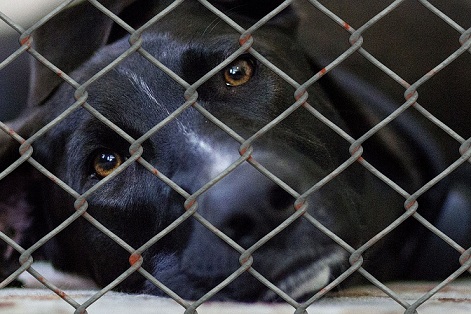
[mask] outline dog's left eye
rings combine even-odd
[[[93,161],[93,167],[95,174],[98,178],[103,178],[109,175],[119,167],[123,163],[122,158],[119,154],[109,151],[102,151],[104,152],[99,152],[96,156]]]
[[[236,60],[231,64],[224,70],[224,78],[227,86],[236,87],[244,84],[248,82],[252,77],[254,73],[255,66],[253,60],[246,58],[241,58]]]

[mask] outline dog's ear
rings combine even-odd
[[[421,124],[419,115],[414,115],[414,110],[406,110],[361,144],[364,149],[362,157],[404,190],[411,194],[422,188],[446,168],[442,153],[429,130]],[[355,139],[360,138],[403,104],[399,101],[393,102],[373,86],[350,73],[336,69],[320,80],[348,127],[347,132]],[[471,238],[470,228],[456,226],[465,226],[471,219],[469,183],[470,175],[465,173],[471,168],[462,167],[464,173],[456,175],[457,180],[450,175],[431,187],[418,198],[420,215],[458,242],[467,246]],[[404,275],[419,280],[442,279],[460,266],[458,262],[459,254],[441,239],[422,226],[414,219],[408,219],[399,230],[408,236],[396,239],[393,245],[401,248],[401,256],[411,262],[404,271]],[[390,195],[382,193],[392,189],[376,183],[378,190],[377,195]],[[383,201],[384,196],[380,196],[376,201]]]
[[[285,2],[284,0],[259,0],[255,1],[251,0],[215,0],[211,2],[223,11],[222,12],[230,16],[230,17],[235,14],[245,17],[251,20],[253,24],[274,10]],[[290,32],[294,32],[298,25],[299,20],[297,15],[291,4],[280,12],[267,23],[270,25],[275,25],[280,29],[284,29]]]
[[[34,48],[63,73],[69,73],[90,57],[98,49],[106,43],[110,34],[114,21],[87,1],[82,1],[65,8],[39,28],[32,35]],[[28,102],[31,107],[42,103],[61,82],[60,73],[56,73],[35,59],[32,65],[31,87]],[[105,0],[100,2],[113,13],[118,14],[127,6],[137,0]]]
[[[410,111],[405,111],[396,118],[364,142],[364,157],[395,182],[408,191],[414,192],[438,174],[444,167],[442,154],[426,128],[420,125],[416,118],[412,116]],[[320,81],[321,84],[349,129],[350,134],[355,138],[359,138],[384,119],[403,103],[396,103],[373,86],[351,73],[339,69],[335,69]],[[437,193],[429,193],[429,199],[432,204],[438,205],[443,196],[437,189]]]

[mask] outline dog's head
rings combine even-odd
[[[32,255],[43,254],[60,268],[92,277],[99,285],[106,285],[130,268],[131,252],[142,247],[142,268],[182,297],[197,299],[236,272],[249,258],[240,258],[245,249],[252,248],[253,264],[215,297],[241,300],[270,299],[274,296],[253,274],[259,273],[294,298],[301,298],[322,288],[348,267],[349,247],[358,247],[403,213],[404,196],[385,186],[354,159],[340,174],[333,172],[350,158],[348,134],[354,138],[360,136],[388,110],[385,100],[373,92],[363,93],[361,88],[354,96],[338,89],[338,82],[324,80],[309,87],[307,101],[302,93],[295,93],[298,84],[308,81],[317,71],[295,42],[294,13],[288,7],[255,32],[252,49],[239,50],[244,43],[239,32],[196,1],[186,1],[160,20],[145,29],[137,40],[141,48],[133,49],[121,28],[88,3],[82,3],[67,10],[45,25],[34,38],[37,51],[83,86],[65,82],[50,70],[36,63],[29,111],[11,126],[25,138],[34,135],[32,158],[0,180],[1,195],[10,195],[0,201],[0,230],[26,248],[39,237],[66,222],[74,213],[78,217]],[[432,167],[411,145],[420,135],[400,123],[382,131],[365,143],[367,159],[403,187],[413,191],[423,183]],[[214,4],[245,28],[280,4],[274,0],[255,7],[249,1],[221,1]],[[135,28],[165,8],[152,2],[104,2]],[[1,132],[1,171],[18,159],[19,142]],[[164,294],[141,274],[134,273],[120,284],[119,289]],[[410,248],[402,249],[391,236],[390,251],[380,253],[384,260],[371,256],[372,263],[387,266],[388,254],[407,260]],[[3,260],[13,267],[14,249],[5,248]],[[77,36],[65,36],[60,49],[54,34],[68,34],[68,30]],[[321,116],[338,126],[340,135],[324,123]],[[87,20],[74,17],[78,12],[86,12]],[[270,239],[264,239],[273,229],[281,229]],[[36,169],[36,161],[46,168],[41,172]],[[224,234],[221,239],[207,224]],[[107,228],[113,235],[106,234],[96,226]],[[286,72],[287,78],[279,76],[279,70]],[[307,215],[292,219],[305,210]]]

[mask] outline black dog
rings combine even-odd
[[[76,192],[71,194],[26,163],[0,180],[0,230],[26,248],[75,213],[75,198],[107,179],[106,183],[86,197],[87,213],[134,249],[139,248],[181,216],[193,205],[197,204],[196,212],[246,250],[295,213],[302,201],[296,199],[350,158],[350,142],[335,132],[302,106],[246,147],[240,145],[295,103],[295,88],[281,78],[251,51],[244,51],[196,89],[198,102],[184,110],[170,122],[144,139],[140,158],[139,147],[130,149],[130,142],[141,137],[185,104],[185,87],[152,64],[146,55],[135,52],[86,87],[86,101],[93,109],[80,107],[33,141],[33,158]],[[359,161],[367,161],[411,195],[440,170],[439,157],[423,132],[404,114],[362,144],[363,156],[306,198],[307,213],[355,249],[359,247],[404,213],[405,197],[371,174]],[[141,37],[143,49],[189,84],[193,84],[240,49],[240,34],[197,1],[185,1],[168,15],[145,30]],[[183,298],[199,298],[241,267],[240,253],[191,216],[142,253],[142,268]],[[311,296],[337,277],[350,266],[350,253],[305,218],[300,217],[254,252],[252,268],[295,299]],[[129,48],[128,35],[89,3],[82,3],[66,10],[33,34],[36,50],[79,83],[84,83]],[[80,217],[33,254],[34,258],[47,258],[58,268],[93,278],[100,285],[105,286],[130,268],[130,252],[101,232],[84,217]],[[379,94],[343,73],[337,77],[324,78],[309,88],[307,103],[354,138],[359,138],[395,107]],[[297,45],[295,39],[296,16],[287,8],[253,34],[255,50],[297,82],[306,82],[319,70]],[[365,252],[363,267],[381,280],[414,277],[424,230],[411,218]],[[48,69],[36,63],[30,110],[12,125],[25,139],[56,118],[74,104],[76,90]],[[214,5],[247,29],[282,1],[214,1]],[[271,300],[276,295],[247,271],[215,295],[216,299],[253,300]],[[167,1],[130,1],[103,1],[110,9],[136,28],[166,7]],[[432,221],[438,216],[444,194],[435,187],[419,198],[419,213]],[[134,273],[115,288],[125,291],[164,294],[161,290],[140,274]],[[19,158],[17,142],[1,132],[1,171]],[[3,244],[2,276],[19,267],[17,252]],[[251,155],[230,173],[201,194],[199,190],[247,153]],[[258,163],[288,186],[277,184],[252,165]],[[91,114],[94,109],[125,133],[120,134]],[[162,174],[182,188],[172,187],[161,180]],[[227,126],[225,130],[216,125],[211,115]],[[196,203],[185,199],[197,192]]]

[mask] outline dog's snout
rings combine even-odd
[[[238,169],[233,173],[229,175],[202,195],[200,203],[202,213],[207,215],[212,223],[229,237],[245,248],[249,247],[294,213],[294,206],[295,198],[276,183],[260,173],[250,165],[245,165],[243,169]]]
[[[273,186],[268,186],[261,189],[257,187],[252,197],[248,198],[243,206],[238,206],[235,204],[229,208],[227,213],[222,222],[221,228],[224,233],[241,245],[246,248],[252,245],[284,220],[294,212],[293,206],[295,199],[280,187],[273,183]]]
[[[294,197],[284,190],[282,187],[275,184],[268,192],[267,196],[269,200],[271,208],[275,211],[275,210],[281,213],[292,207],[295,200]]]
[[[225,234],[240,245],[246,248],[254,244],[257,238],[258,233],[257,226],[255,219],[249,215],[241,214],[232,214],[234,215],[229,215],[220,228]]]

